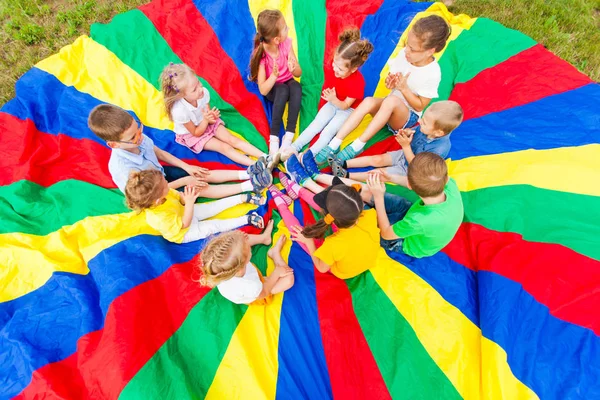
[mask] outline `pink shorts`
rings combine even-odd
[[[178,135],[180,134],[176,134],[175,140],[176,142],[189,148],[195,153],[200,153],[203,149],[206,143],[212,138],[216,135],[217,130],[220,125],[224,125],[223,120],[219,118],[214,124],[208,125],[203,135],[199,136],[195,136],[190,133]]]

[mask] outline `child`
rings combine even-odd
[[[274,156],[279,150],[279,133],[285,106],[289,102],[286,130],[282,143],[282,148],[290,145],[294,137],[301,101],[302,93],[301,86],[293,77],[301,77],[302,71],[292,48],[292,41],[288,36],[288,27],[282,13],[278,10],[264,10],[257,17],[257,33],[254,40],[254,48],[250,63],[250,80],[258,83],[260,93],[273,103],[270,131],[269,154]]]
[[[291,229],[292,240],[305,244],[312,257],[315,266],[320,272],[324,273],[330,270],[337,278],[346,279],[359,275],[373,265],[373,258],[380,247],[379,230],[377,226],[377,216],[374,210],[363,211],[363,202],[360,192],[360,185],[346,186],[336,177],[331,187],[314,196],[315,202],[324,210],[325,216],[315,223],[304,228],[297,226]],[[337,232],[327,237],[321,247],[317,249],[313,238],[322,238],[328,228],[332,223],[338,228]]]
[[[400,51],[397,57],[390,61],[390,73],[386,79],[386,87],[393,90],[386,98],[367,97],[344,123],[331,143],[317,155],[316,159],[319,164],[325,163],[328,157],[332,158],[337,157],[342,161],[353,158],[362,151],[367,141],[387,124],[394,133],[401,129],[409,128],[415,125],[422,112],[433,98],[438,97],[438,87],[441,80],[441,70],[433,54],[442,50],[445,46],[451,32],[450,28],[444,19],[436,15],[431,15],[415,22],[407,37],[406,47]],[[341,152],[335,156],[344,138],[356,128],[367,114],[374,115],[373,119],[359,138]]]
[[[373,156],[360,157],[348,160],[340,164],[339,160],[333,160],[332,167],[334,175],[366,182],[369,172],[348,173],[346,168],[372,167],[385,167],[386,175],[380,175],[381,179],[388,175],[394,179],[394,183],[406,186],[406,178],[408,166],[415,156],[422,152],[432,152],[443,158],[447,157],[451,147],[450,133],[459,126],[463,118],[463,111],[460,105],[453,101],[439,101],[430,106],[419,120],[420,125],[414,130],[404,129],[399,131],[396,136],[396,141],[402,146],[401,150]]]
[[[187,185],[183,193],[169,188],[168,183],[160,171],[153,169],[136,172],[132,172],[125,188],[126,203],[129,208],[145,213],[147,223],[161,234],[166,240],[176,243],[185,243],[201,239],[214,234],[234,229],[247,224],[260,228],[264,227],[263,219],[256,213],[225,220],[216,220],[204,221],[208,218],[212,217],[229,208],[244,202],[259,205],[264,205],[266,199],[248,194],[238,195],[203,204],[194,204],[199,195],[198,189]]]
[[[237,163],[248,166],[254,163],[246,154],[257,158],[266,155],[256,147],[234,136],[225,129],[224,124],[220,117],[220,111],[215,108],[210,109],[210,93],[202,85],[192,70],[186,64],[174,64],[170,63],[163,71],[160,77],[166,112],[168,116],[174,123],[175,138],[176,142],[189,148],[196,153],[200,153],[204,148],[221,153]],[[237,149],[241,150],[245,154],[241,154]]]
[[[88,119],[88,127],[112,149],[108,168],[114,183],[124,193],[127,181],[131,172],[149,169],[156,169],[163,173],[168,181],[170,188],[177,189],[187,186],[196,186],[200,188],[202,196],[208,198],[220,198],[248,191],[254,191],[259,193],[273,181],[262,160],[251,166],[246,171],[224,170],[210,170],[188,164],[167,152],[156,147],[151,139],[143,133],[143,125],[137,123],[132,116],[122,109],[116,106],[108,104],[103,104],[94,108],[91,112]],[[206,182],[217,183],[237,180],[245,181],[241,184],[206,186]],[[171,165],[163,167],[158,160]]]
[[[261,273],[251,262],[251,247],[259,242],[258,238],[252,235],[247,235],[239,231],[233,231],[221,235],[211,241],[201,254],[201,267],[203,275],[200,281],[202,285],[212,287],[216,286],[222,296],[234,303],[239,304],[264,305],[270,303],[273,294],[284,292],[293,286],[294,282],[293,271],[282,258],[281,252],[287,238],[282,235],[275,246],[268,251],[267,255],[273,260],[275,267],[272,273],[264,279]],[[272,230],[272,220],[270,226]]]
[[[299,152],[306,145],[321,131],[320,139],[309,148],[314,154],[318,154],[333,138],[338,130],[350,115],[353,110],[359,106],[362,100],[365,86],[365,81],[361,74],[357,72],[359,67],[363,65],[373,50],[373,45],[366,39],[360,40],[360,31],[356,29],[348,29],[339,35],[340,43],[335,52],[331,68],[325,68],[325,82],[321,100],[326,102],[321,108],[313,121],[302,133],[292,145],[294,150]]]
[[[385,193],[385,185],[380,179],[379,174],[372,174],[368,180],[368,186],[373,196],[383,247],[391,251],[401,252],[416,258],[431,256],[441,250],[451,241],[458,229],[463,219],[463,205],[461,195],[455,181],[449,178],[446,163],[439,155],[428,152],[423,152],[416,155],[408,166],[408,185],[421,199],[418,203],[412,204],[402,197]]]

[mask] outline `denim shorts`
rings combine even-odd
[[[420,117],[414,110],[410,109],[409,110],[409,118],[401,129],[411,128],[415,126],[417,124]],[[395,135],[399,132],[398,131],[393,129],[388,123],[387,125],[388,129]]]

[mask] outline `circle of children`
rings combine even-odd
[[[207,149],[221,153],[237,163],[247,166],[247,170],[210,170],[188,164],[156,146],[134,119],[122,109],[106,104],[98,106],[89,114],[89,128],[112,149],[109,170],[115,183],[125,195],[128,207],[144,214],[148,224],[170,242],[185,243],[220,233],[207,244],[200,257],[201,284],[217,288],[224,297],[238,304],[267,304],[273,295],[289,289],[294,283],[293,271],[280,255],[286,238],[283,234],[267,254],[276,266],[271,274],[265,278],[250,261],[252,245],[271,244],[272,220],[265,228],[263,218],[255,212],[233,219],[207,219],[243,202],[259,206],[267,201],[261,194],[268,188],[293,238],[310,254],[317,270],[323,273],[330,271],[341,280],[356,276],[368,269],[380,247],[418,258],[434,255],[451,241],[463,219],[463,204],[456,183],[449,177],[445,161],[450,149],[450,134],[462,121],[463,109],[454,101],[438,101],[422,112],[437,95],[442,72],[433,54],[443,49],[450,35],[450,27],[440,16],[428,16],[417,21],[408,34],[406,45],[390,63],[385,85],[392,92],[385,98],[363,97],[365,82],[358,70],[373,50],[373,44],[360,37],[359,29],[346,29],[339,37],[339,45],[326,67],[322,106],[312,123],[293,141],[302,95],[301,85],[296,80],[303,72],[294,53],[284,17],[279,10],[265,10],[259,14],[250,67],[250,78],[257,83],[260,91],[273,105],[268,155],[228,132],[217,108],[210,108],[210,95],[187,65],[170,63],[162,72],[161,81],[166,111],[174,123],[175,141],[197,153]],[[387,125],[402,149],[384,154],[356,158],[370,138]],[[315,224],[302,227],[287,208],[298,196],[324,215]],[[405,198],[386,193],[385,181],[411,188],[421,199],[413,204]],[[366,129],[352,144],[339,151],[342,140],[356,128],[367,114],[374,116]],[[273,185],[272,170],[283,161],[288,174],[277,172],[286,194]],[[235,229],[248,224],[265,230],[259,235],[249,235]],[[288,107],[287,125],[280,145],[279,135],[286,103]],[[331,225],[334,232],[317,248],[314,239],[322,239]],[[373,166],[372,171],[353,173],[347,169]],[[220,200],[196,205],[198,196]],[[323,174],[319,169],[331,165],[333,175]],[[320,132],[320,138],[305,151],[301,152]],[[231,181],[242,181],[238,184],[211,185]]]

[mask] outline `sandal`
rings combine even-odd
[[[247,215],[248,219],[248,224],[249,224],[257,228],[262,229],[264,228],[264,219],[258,213],[254,212],[251,213]]]
[[[288,207],[293,203],[293,200],[287,195],[282,193],[276,186],[272,185],[268,187],[268,189],[274,199],[275,198],[279,197],[280,198],[285,202]]]
[[[261,206],[266,204],[266,198],[260,195],[251,193],[246,193],[246,198],[245,203],[252,204],[252,205]]]
[[[288,176],[284,173],[280,171],[278,174],[278,177],[281,183],[285,188],[288,196],[293,200],[297,199],[299,197],[297,193],[293,190],[291,182],[289,180]]]

